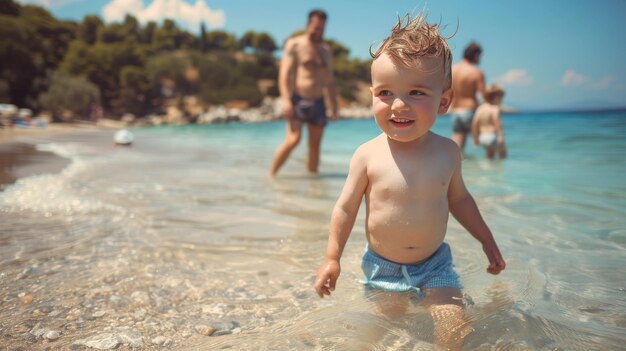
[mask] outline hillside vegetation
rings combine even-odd
[[[86,118],[95,105],[101,107],[107,116],[118,118],[128,113],[139,116],[162,112],[166,104],[180,102],[185,97],[192,96],[204,106],[224,104],[230,101],[244,101],[250,106],[258,106],[265,96],[278,96],[277,83],[278,63],[274,55],[280,47],[268,33],[249,31],[239,38],[225,31],[208,31],[201,25],[198,36],[181,29],[171,19],[159,24],[151,22],[142,25],[133,16],[128,16],[120,23],[104,23],[98,16],[86,16],[80,23],[58,20],[45,9],[34,5],[21,5],[12,0],[0,1],[0,103],[9,103],[39,111],[46,110],[57,119]],[[348,49],[336,41],[327,40],[334,53],[334,67],[339,93],[344,101],[355,101],[358,87],[369,80],[369,62],[350,58]]]

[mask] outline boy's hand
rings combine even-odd
[[[506,264],[496,244],[483,245],[483,249],[489,261],[489,265],[486,272],[496,275],[500,273],[500,272],[506,268]]]
[[[331,291],[335,291],[336,282],[340,274],[340,266],[339,261],[331,259],[326,259],[320,268],[317,273],[317,278],[315,282],[314,287],[318,295],[322,298],[326,295],[330,295]]]

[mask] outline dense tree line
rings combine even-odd
[[[278,48],[272,37],[267,33],[247,32],[240,38],[223,31],[207,31],[202,24],[199,35],[194,35],[177,27],[173,20],[165,20],[161,25],[151,21],[142,26],[134,16],[127,16],[122,22],[105,24],[98,16],[87,16],[79,23],[58,20],[43,8],[32,5],[21,5],[12,0],[0,0],[0,103],[11,103],[37,111],[46,109],[58,117],[68,113],[78,118],[85,118],[93,105],[101,105],[107,114],[119,117],[125,113],[143,115],[159,111],[167,99],[176,99],[188,95],[194,95],[207,104],[220,104],[232,100],[244,100],[254,107],[264,99],[257,82],[261,79],[277,80],[278,64],[273,55]],[[348,58],[349,50],[331,39],[330,44],[334,51],[336,76],[340,94],[348,100],[353,100],[356,80],[369,81],[369,63]],[[266,94],[278,95],[275,87]]]

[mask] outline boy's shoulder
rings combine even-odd
[[[383,132],[381,134],[363,143],[355,150],[354,155],[356,157],[364,157],[370,154],[374,151],[380,150],[381,148],[385,147],[386,143],[384,143],[386,140],[386,136]]]
[[[432,131],[428,132],[430,133],[431,142],[438,144],[447,148],[454,148],[458,149],[458,145],[451,139],[447,137],[438,134]]]
[[[449,138],[435,133],[431,131],[429,137],[430,135],[430,142],[436,149],[449,155],[456,157],[457,155],[461,155],[461,151],[458,145],[453,140]]]
[[[357,150],[367,149],[375,147],[380,147],[383,142],[386,146],[387,136],[383,133],[381,133],[377,136],[372,138],[360,145],[358,149]]]

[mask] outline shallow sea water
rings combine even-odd
[[[415,304],[403,319],[389,320],[375,316],[373,300],[365,295],[360,284],[360,258],[365,244],[363,207],[345,251],[338,288],[331,298],[319,299],[311,286],[324,254],[331,210],[344,182],[350,157],[358,145],[379,133],[372,119],[331,123],[325,136],[319,177],[305,173],[306,143],[301,143],[275,181],[266,177],[272,154],[284,135],[281,122],[134,129],[136,143],[130,148],[112,147],[112,132],[92,132],[71,136],[55,136],[26,142],[72,160],[61,173],[26,177],[0,191],[0,349],[87,349],[85,340],[111,335],[120,337],[117,349],[244,350],[434,350],[430,314]],[[484,272],[487,264],[479,244],[451,218],[447,237],[462,281],[473,332],[465,339],[464,350],[623,350],[626,334],[626,112],[506,115],[504,119],[509,157],[506,161],[486,161],[481,150],[468,146],[463,168],[465,181],[490,226],[508,263],[506,271],[495,277]],[[448,136],[450,128],[449,118],[439,118],[433,131]],[[379,340],[367,341],[370,328],[385,332]],[[215,328],[220,336],[203,336],[202,326]],[[52,340],[42,333],[56,330],[60,336]]]

